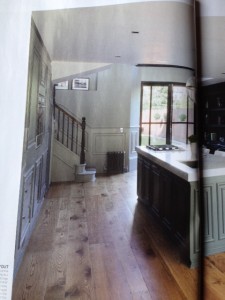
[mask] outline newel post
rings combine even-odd
[[[82,132],[81,147],[80,162],[80,164],[85,164],[85,135],[86,121],[85,117],[82,117]]]

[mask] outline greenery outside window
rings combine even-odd
[[[141,96],[140,130],[140,145],[156,145],[171,144],[175,142],[186,143],[188,142],[188,136],[194,133],[194,103],[188,98],[185,84],[173,83],[142,83]]]

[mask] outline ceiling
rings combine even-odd
[[[188,4],[188,1],[180,0],[182,2],[176,1],[148,1],[136,3],[91,7],[43,11],[39,11],[33,12],[33,18],[36,25],[50,56],[52,61],[113,63],[122,63],[134,65],[141,64],[152,64],[175,65],[191,68],[195,67],[194,25],[193,18],[193,6]],[[205,5],[208,0],[200,0],[204,3],[202,10],[204,14],[201,18],[201,45],[202,77],[211,78],[225,78],[225,60],[224,56],[225,42],[224,32],[225,26],[225,18],[221,14],[221,9],[219,17],[214,9],[212,11],[215,16],[209,16],[209,10],[212,8]]]

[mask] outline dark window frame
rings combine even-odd
[[[149,127],[148,145],[149,143],[150,145],[150,132],[151,134],[150,128],[151,124],[160,124],[157,122],[151,122],[151,116],[152,102],[150,98],[149,122],[142,122],[142,117],[143,95],[143,87],[146,86],[151,86],[149,87],[158,86],[168,86],[168,92],[167,113],[167,117],[166,122],[162,122],[166,124],[166,144],[171,144],[172,142],[172,125],[175,124],[186,124],[186,135],[185,139],[187,144],[188,142],[188,126],[192,124],[194,128],[194,132],[196,131],[195,127],[195,123],[196,113],[195,106],[194,109],[193,122],[189,122],[189,110],[190,102],[191,100],[187,98],[187,120],[185,121],[177,121],[175,122],[172,120],[173,116],[173,86],[181,86],[185,87],[186,85],[185,83],[175,82],[149,82],[143,81],[145,82],[141,82],[141,91],[140,112],[140,120],[139,141],[139,145],[141,145],[142,139],[142,125],[146,123]]]

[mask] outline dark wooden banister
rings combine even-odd
[[[56,85],[54,85],[53,96],[54,117],[56,121],[58,127],[55,135],[56,139],[60,142],[66,147],[78,155],[80,155],[80,164],[84,164],[85,162],[85,136],[86,122],[85,117],[82,118],[82,122],[79,121],[64,109],[58,105],[55,101]],[[81,137],[81,141],[79,141],[79,137]]]
[[[57,104],[55,104],[54,109],[54,110],[56,109],[60,110],[63,114],[69,117],[73,122],[78,124],[78,125],[82,127],[82,122],[79,121],[65,110],[60,106]],[[83,118],[82,119],[83,121]]]

